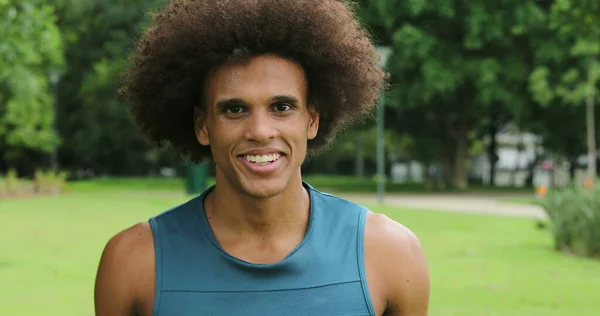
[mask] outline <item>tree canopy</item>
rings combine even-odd
[[[2,32],[2,40],[0,47],[0,159],[10,163],[16,163],[24,158],[26,151],[36,151],[49,152],[57,135],[53,132],[53,100],[50,86],[51,80],[60,69],[64,62],[63,53],[64,48],[61,33],[56,23],[56,15],[53,7],[42,0],[0,0],[0,28]]]

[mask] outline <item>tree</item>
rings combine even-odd
[[[556,104],[576,106],[585,104],[586,112],[585,116],[588,154],[588,175],[590,179],[595,180],[597,172],[596,167],[596,134],[594,112],[595,97],[597,93],[600,70],[600,3],[594,0],[555,0],[550,10],[549,23],[550,28],[548,36],[552,38],[552,42],[541,39],[537,42],[538,52],[535,58],[538,66],[531,75],[530,82],[531,90],[535,98],[540,104],[549,105]],[[580,119],[573,118],[583,126],[583,115]]]
[[[376,160],[377,130],[370,120],[357,125],[350,129],[342,130],[328,149],[315,156],[310,156],[304,164],[303,169],[306,174],[330,174],[357,175],[357,153],[361,152],[360,157],[362,160],[362,177],[374,176],[376,171]],[[400,152],[399,146],[404,145],[397,135],[391,130],[387,130],[385,136],[385,153],[395,153]],[[386,169],[390,171],[390,164],[386,162]]]
[[[31,157],[49,152],[56,137],[53,127],[54,112],[53,107],[53,99],[49,84],[52,72],[58,70],[63,61],[63,49],[61,35],[56,25],[54,7],[41,0],[0,0],[0,28],[2,32],[2,45],[0,45],[0,159],[12,167],[31,170],[32,166],[25,163]]]
[[[158,0],[144,1],[136,0],[81,1],[61,0],[59,10],[59,26],[68,39],[66,54],[69,61],[69,66],[62,78],[58,95],[58,126],[64,141],[60,149],[61,164],[70,169],[91,169],[96,173],[118,175],[144,175],[152,168],[154,153],[137,131],[129,116],[128,107],[117,93],[120,82],[120,75],[128,61],[128,55],[136,38],[148,20],[147,12],[158,7],[164,1]],[[158,160],[167,157],[173,163],[176,157],[159,155]]]
[[[531,69],[530,40],[543,25],[545,13],[535,1],[505,1],[483,0],[465,2],[454,0],[428,1],[383,1],[360,1],[363,11],[363,20],[370,26],[375,38],[384,43],[393,43],[395,53],[390,62],[393,86],[387,105],[398,107],[399,115],[416,109],[426,111],[428,120],[418,124],[411,134],[419,135],[421,129],[432,128],[440,129],[434,140],[444,140],[436,154],[443,162],[446,181],[453,186],[459,188],[466,188],[466,159],[472,133],[484,117],[488,117],[494,108],[512,115],[525,108],[529,102],[526,79]]]
[[[577,107],[566,104],[556,104],[548,107],[541,107],[539,115],[543,119],[539,121],[540,125],[539,133],[542,137],[543,141],[543,145],[547,150],[566,158],[569,164],[569,169],[570,179],[574,181],[575,172],[578,166],[578,160],[581,155],[585,153],[586,147],[586,129],[584,125],[580,123],[582,117],[584,117],[585,112],[583,107]]]

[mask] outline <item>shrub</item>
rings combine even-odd
[[[45,172],[40,170],[36,170],[33,181],[19,178],[17,177],[17,173],[13,168],[7,172],[5,177],[0,176],[0,199],[8,198],[25,197],[36,195],[56,195],[64,192],[66,188],[67,173],[62,171],[60,172],[49,171]]]
[[[551,229],[554,237],[555,249],[580,256],[593,257],[600,257],[600,189],[586,189],[576,186],[571,186],[557,190],[551,190],[548,194],[542,201],[542,205],[549,217]]]
[[[0,199],[6,198],[8,197],[8,193],[5,187],[5,181],[1,174],[0,175]]]
[[[17,197],[21,197],[30,195],[33,193],[33,189],[30,183],[21,179],[17,178],[17,173],[14,169],[10,169],[7,173],[5,177],[0,176],[0,199],[4,198]]]
[[[10,169],[7,173],[6,177],[4,179],[4,190],[7,196],[12,197],[16,197],[25,195],[25,191],[27,186],[24,182],[17,177],[17,173],[15,169]]]
[[[34,177],[34,184],[35,190],[37,194],[48,195],[56,195],[60,194],[64,192],[66,188],[67,173],[63,171],[57,172],[53,171],[49,171],[45,172],[41,170],[36,170]]]

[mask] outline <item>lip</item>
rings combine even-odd
[[[282,151],[278,149],[274,148],[261,148],[259,149],[255,149],[247,151],[245,151],[239,155],[237,155],[242,157],[246,155],[266,155],[279,154],[284,155],[286,154]]]

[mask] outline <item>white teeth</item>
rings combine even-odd
[[[281,154],[274,154],[270,155],[245,155],[245,159],[251,162],[264,164],[275,161],[280,158]]]

